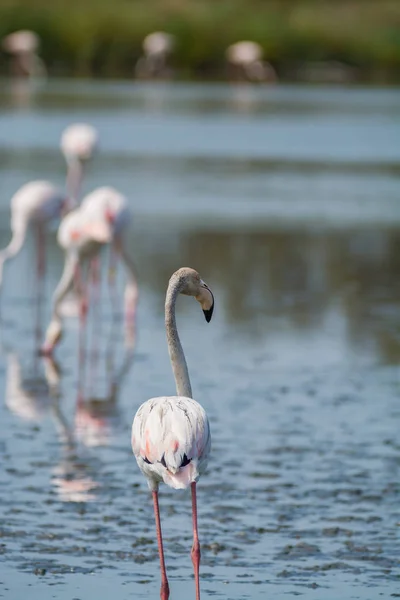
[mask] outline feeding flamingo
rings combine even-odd
[[[80,207],[66,215],[62,221],[58,233],[58,242],[64,249],[66,253],[63,273],[53,295],[53,311],[52,318],[47,330],[42,350],[43,354],[51,354],[62,335],[62,325],[61,304],[68,292],[73,289],[74,281],[78,278],[79,293],[81,298],[81,317],[84,323],[87,310],[85,294],[82,288],[82,279],[80,271],[87,261],[99,257],[101,250],[106,246],[111,246],[120,257],[128,272],[128,280],[125,293],[125,306],[128,318],[134,320],[137,298],[137,285],[134,264],[126,249],[124,241],[124,235],[130,223],[131,215],[126,198],[112,187],[101,187],[90,193],[84,198]]]
[[[37,248],[37,268],[39,277],[43,277],[45,266],[44,241],[44,235],[47,223],[60,215],[67,200],[66,194],[48,181],[32,181],[22,186],[14,195],[11,200],[11,222],[12,238],[7,247],[0,252],[0,287],[2,280],[4,263],[9,259],[16,256],[22,247],[29,227],[32,226],[35,232]]]
[[[194,568],[196,591],[196,600],[200,599],[199,567],[200,559],[200,546],[198,536],[197,515],[196,482],[205,469],[211,446],[210,428],[207,416],[201,405],[192,399],[192,392],[187,365],[176,327],[175,306],[178,294],[194,296],[201,305],[207,322],[211,321],[214,305],[213,294],[197,272],[190,268],[181,268],[171,276],[167,291],[165,305],[165,320],[169,353],[176,384],[177,396],[152,398],[141,405],[134,418],[132,429],[132,449],[140,469],[147,479],[153,498],[161,572],[160,600],[169,600],[169,586],[165,566],[158,499],[158,486],[162,481],[174,489],[191,487],[193,527],[193,544],[191,555]]]

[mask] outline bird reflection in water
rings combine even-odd
[[[80,455],[73,430],[63,412],[60,404],[61,394],[60,390],[61,372],[59,366],[52,357],[44,357],[45,374],[52,400],[51,404],[52,414],[60,444],[61,454],[60,461],[52,470],[51,482],[54,487],[58,497],[63,502],[92,502],[96,500],[95,490],[101,485],[91,477],[91,470],[90,460]]]
[[[130,332],[121,366],[114,366],[114,358],[116,349],[111,338],[105,358],[105,364],[101,371],[106,374],[106,380],[103,387],[104,391],[101,395],[93,391],[93,383],[100,381],[93,371],[98,366],[99,356],[90,356],[84,362],[84,368],[80,369],[80,378],[78,386],[78,394],[76,403],[75,422],[75,431],[77,440],[88,447],[93,447],[109,445],[115,428],[118,423],[118,398],[125,378],[132,366],[134,355],[134,331]],[[85,374],[89,370],[89,382],[85,390]]]

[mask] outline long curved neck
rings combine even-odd
[[[77,159],[69,158],[67,160],[67,169],[66,186],[67,192],[69,196],[69,200],[68,211],[73,209],[78,206],[82,182],[83,176],[83,165],[81,161]]]
[[[176,384],[177,395],[192,398],[192,392],[187,365],[182,347],[177,330],[175,314],[175,309],[176,299],[180,291],[177,282],[170,284],[167,291],[165,306],[165,321],[169,354]]]
[[[53,319],[61,319],[60,310],[60,306],[67,293],[72,289],[73,285],[76,268],[78,263],[78,259],[75,253],[71,253],[67,252],[66,254],[63,273],[53,295]]]
[[[25,239],[27,227],[25,223],[22,224],[13,230],[13,234],[10,242],[4,250],[0,252],[0,286],[1,286],[3,275],[3,269],[5,261],[15,256],[21,249],[23,245]]]

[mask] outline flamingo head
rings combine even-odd
[[[205,282],[201,278],[198,272],[191,268],[184,267],[178,270],[171,278],[172,281],[178,279],[178,286],[181,294],[194,296],[201,306],[205,317],[206,321],[210,322],[213,314],[214,306],[214,297],[212,292]]]

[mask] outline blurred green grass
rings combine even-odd
[[[165,30],[177,36],[177,46],[172,60],[182,77],[218,78],[224,74],[224,52],[228,45],[241,39],[251,39],[263,45],[266,57],[277,69],[279,74],[285,78],[302,62],[338,60],[356,68],[361,80],[393,81],[400,79],[400,0],[52,0],[0,0],[0,37],[18,29],[34,29],[42,39],[41,54],[51,73],[64,75],[117,77],[132,76],[134,65],[140,54],[142,40],[150,31]],[[1,67],[4,72],[6,66],[6,57],[2,55]]]

